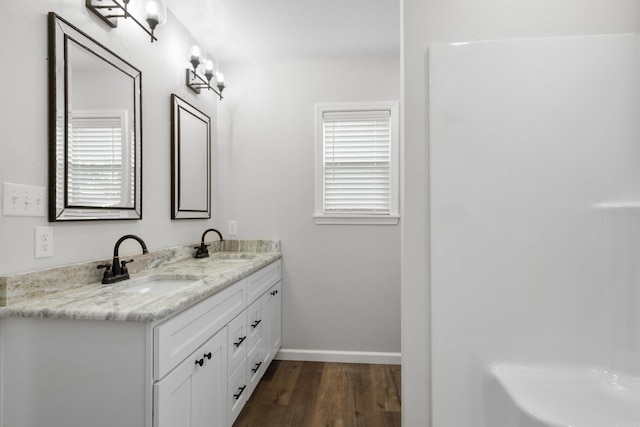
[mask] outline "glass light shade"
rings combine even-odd
[[[205,72],[209,72],[213,73],[214,67],[213,61],[207,59],[205,67]]]
[[[199,46],[195,45],[191,47],[190,60],[192,63],[195,59],[199,63],[201,59],[202,55],[202,52]]]
[[[217,73],[216,74],[216,81],[220,84],[224,84],[224,74],[220,72],[219,72]]]
[[[147,19],[155,19],[158,21],[158,25],[163,25],[167,20],[167,12],[165,0],[145,0],[144,5]]]

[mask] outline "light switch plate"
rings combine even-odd
[[[3,185],[3,216],[35,216],[40,217],[45,216],[45,187],[32,186],[19,184],[14,184],[5,182]]]

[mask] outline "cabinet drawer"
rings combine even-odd
[[[242,361],[246,358],[247,350],[247,315],[246,311],[244,311],[228,324],[228,372],[230,376],[237,368]]]
[[[260,297],[264,292],[281,279],[281,261],[278,260],[273,263],[254,273],[247,278],[248,300],[248,304],[252,303]]]
[[[229,425],[232,425],[243,408],[247,400],[246,359],[243,359],[242,363],[230,377],[227,384],[228,386],[228,393],[227,398],[228,406],[227,421]]]
[[[211,336],[212,336],[246,307],[246,279],[243,280],[223,290],[179,314],[154,328],[154,377],[157,381],[169,372]]]
[[[260,300],[256,300],[255,302],[251,304],[247,310],[247,319],[248,323],[247,330],[248,335],[247,342],[247,352],[249,352],[253,349],[260,339],[262,335],[263,325],[262,313]]]
[[[251,350],[247,356],[247,400],[250,398],[253,392],[263,375],[266,366],[264,362],[264,350],[262,346],[262,341],[258,341],[257,345]]]

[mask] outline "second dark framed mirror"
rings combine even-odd
[[[173,93],[171,97],[172,179],[172,198],[171,219],[202,219],[211,218],[211,118]]]

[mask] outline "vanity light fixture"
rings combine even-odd
[[[151,37],[151,42],[158,40],[154,33],[156,27],[165,23],[167,19],[167,13],[165,0],[134,0],[140,12],[144,12],[146,21],[148,25],[148,29],[132,14],[129,4],[132,0],[86,0],[85,4],[87,8],[100,17],[106,23],[113,28],[117,27],[119,17],[120,18],[130,19],[134,22]]]
[[[190,61],[192,69],[186,68],[186,82],[187,86],[200,95],[202,89],[211,90],[218,95],[220,100],[224,99],[221,94],[225,86],[223,73],[218,72],[214,72],[214,63],[210,60],[204,60],[204,56],[201,50],[198,46],[193,46],[191,50]],[[203,63],[205,64],[204,77],[198,74],[198,67]],[[214,77],[217,90],[211,86],[211,82]]]

